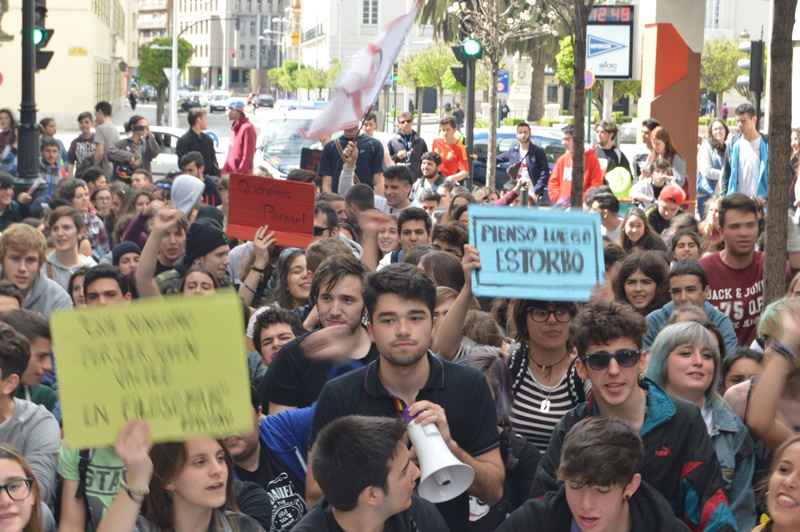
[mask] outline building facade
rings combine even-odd
[[[137,0],[69,0],[69,2],[48,2],[47,27],[55,31],[46,49],[55,53],[47,68],[36,74],[36,100],[39,117],[51,116],[60,122],[75,122],[79,112],[93,110],[95,103],[103,100],[111,102],[114,109],[122,106],[130,83],[131,71],[138,66],[137,28],[138,6]],[[0,72],[4,78],[0,87],[0,108],[19,109],[21,98],[21,52],[22,0],[10,0],[8,13],[3,17],[3,31],[13,36],[13,40],[0,42]]]

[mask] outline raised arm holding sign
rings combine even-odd
[[[579,212],[469,205],[469,223],[470,243],[477,247],[481,257],[481,268],[472,272],[473,290],[476,296],[516,298],[550,301],[588,301],[595,284],[603,281],[604,265],[599,215]]]
[[[149,422],[153,442],[180,441],[199,435],[215,435],[223,437],[251,430],[252,421],[249,412],[249,381],[241,329],[241,302],[233,293],[205,298],[156,300],[137,302],[121,307],[106,307],[54,314],[51,319],[54,348],[58,350],[60,394],[66,445],[72,449],[112,446],[126,420],[137,418]]]

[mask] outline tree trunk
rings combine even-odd
[[[488,58],[490,70],[489,89],[489,124],[487,154],[486,177],[486,181],[485,185],[494,189],[496,180],[496,159],[498,116],[498,101],[497,94],[500,64],[505,51],[500,45],[501,43],[493,42],[489,48]],[[500,28],[500,13],[499,2],[495,0],[491,2],[492,8],[491,16],[493,28]]]
[[[440,118],[444,113],[444,88],[442,87],[438,87],[437,95],[438,97],[437,106],[437,110]]]
[[[489,85],[489,124],[487,154],[486,177],[486,186],[494,189],[496,178],[496,159],[498,116],[497,79],[498,81],[500,58],[490,57],[491,79]]]
[[[582,207],[584,190],[584,151],[586,104],[586,94],[584,86],[584,78],[586,51],[586,28],[589,13],[592,8],[593,0],[574,0],[574,12],[572,16],[573,25],[574,75],[574,124],[572,168],[572,183],[570,201],[571,206],[578,208]]]
[[[771,251],[765,256],[764,281],[764,301],[765,305],[783,296],[786,288],[785,273],[787,250],[787,209],[786,200],[791,180],[790,172],[787,171],[791,150],[789,142],[791,127],[791,113],[785,112],[792,107],[792,70],[793,52],[792,33],[795,22],[795,15],[797,0],[773,0],[773,26],[771,42],[769,47],[771,68],[770,85],[770,106],[769,127],[770,149],[768,166],[769,184],[767,202],[766,237],[765,248]]]
[[[536,62],[532,64],[530,101],[527,119],[530,122],[538,122],[544,115],[544,99],[545,71],[546,63]],[[534,54],[538,57],[542,54]]]

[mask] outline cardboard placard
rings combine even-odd
[[[270,231],[276,231],[276,246],[306,248],[312,240],[313,228],[315,189],[313,184],[305,183],[235,173],[230,175],[229,214],[227,233],[229,237],[247,241],[253,240],[256,230],[263,225],[268,225]]]
[[[198,436],[225,437],[252,431],[249,376],[241,329],[241,301],[234,293],[205,297],[172,296],[164,299],[144,299],[125,305],[114,305],[58,312],[50,316],[56,354],[65,441],[70,449],[113,446],[124,423],[133,418],[148,420],[153,442],[179,441]]]
[[[548,301],[588,301],[595,283],[603,281],[605,270],[599,214],[511,207],[496,207],[469,205],[469,242],[477,247],[481,257],[482,268],[472,272],[473,290],[476,296],[532,299]]]
[[[322,150],[315,150],[308,148],[302,148],[301,153],[300,168],[310,170],[318,174],[320,164],[322,155]]]

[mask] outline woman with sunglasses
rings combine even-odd
[[[668,326],[660,332],[650,350],[648,363],[644,375],[660,386],[668,393],[696,404],[701,410],[722,471],[726,494],[740,530],[750,530],[756,525],[756,510],[752,483],[755,463],[752,441],[744,424],[731,410],[717,391],[721,373],[720,353],[714,335],[701,324],[692,320]]]
[[[517,432],[527,438],[542,452],[546,449],[555,426],[565,414],[584,401],[590,389],[576,373],[574,352],[569,343],[569,327],[576,312],[574,303],[530,300],[514,300],[513,320],[517,333],[515,338],[519,346],[509,354],[509,364],[513,381],[512,389],[513,399],[510,416],[512,424]]]
[[[41,532],[43,529],[41,513],[41,501],[39,488],[32,471],[26,461],[14,447],[7,444],[0,444],[0,528],[5,532]]]
[[[590,416],[608,416],[625,422],[641,436],[645,449],[643,466],[640,471],[642,479],[664,496],[680,519],[693,529],[712,531],[737,529],[734,517],[727,503],[722,473],[702,415],[695,405],[669,395],[654,382],[642,376],[647,360],[646,352],[642,352],[643,338],[648,326],[646,320],[629,305],[615,301],[596,301],[583,307],[570,326],[570,338],[577,352],[576,370],[579,376],[591,382],[592,391],[587,401],[564,416],[555,429],[537,472],[531,492],[532,499],[558,489],[557,476],[565,434],[580,421]]]

